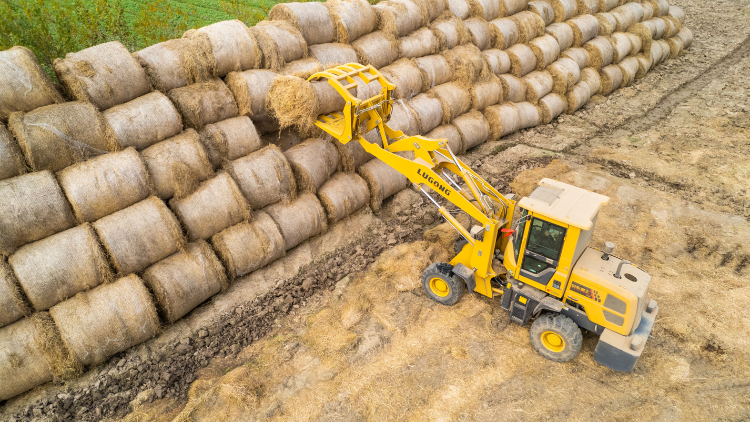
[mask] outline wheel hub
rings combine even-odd
[[[441,297],[446,297],[450,292],[450,288],[446,282],[442,278],[435,277],[430,280],[430,287],[433,293]]]
[[[563,338],[558,334],[554,332],[550,331],[545,331],[541,336],[542,343],[544,347],[551,351],[558,353],[564,350],[565,346],[565,342]]]

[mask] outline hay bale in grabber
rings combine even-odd
[[[360,176],[352,173],[337,173],[322,186],[318,192],[318,196],[326,212],[328,218],[328,222],[331,224],[343,219],[367,205],[370,197],[367,184]]]
[[[262,149],[237,160],[228,163],[225,168],[237,183],[252,209],[257,210],[279,201],[293,199],[297,190],[294,175],[285,156],[277,146],[270,145]]]
[[[295,176],[296,182],[299,189],[308,191],[314,193],[339,169],[341,162],[340,156],[338,148],[334,145],[334,141],[315,138],[311,138],[288,150],[284,153],[290,165]]]
[[[276,222],[265,211],[259,211],[254,214],[256,218],[251,222],[243,222],[228,228],[213,236],[211,240],[215,250],[224,265],[231,280],[249,273],[263,267],[271,262],[284,255],[286,248],[283,237]]]
[[[325,232],[328,228],[327,223],[326,214],[317,197],[309,192],[303,192],[295,200],[287,203],[277,203],[267,207],[264,211],[268,213],[278,226],[283,238],[287,250],[289,250],[305,241],[311,237]]]
[[[24,112],[55,103],[59,103],[64,101],[47,74],[39,64],[37,59],[32,51],[24,47],[16,46],[4,51],[0,51],[0,87],[0,121],[5,121],[12,112]]]

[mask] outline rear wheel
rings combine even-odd
[[[555,313],[545,313],[536,319],[532,325],[530,331],[530,339],[533,346],[539,354],[548,359],[557,362],[567,362],[573,359],[578,353],[582,345],[582,334],[580,329],[576,323],[571,319],[563,315]]]
[[[441,262],[432,264],[425,269],[422,276],[422,285],[428,297],[437,302],[449,306],[454,304],[459,300],[463,293],[464,289],[464,282],[457,276],[452,273],[452,266]]]

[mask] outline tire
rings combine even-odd
[[[425,269],[422,276],[422,285],[428,297],[433,300],[443,305],[450,306],[456,303],[461,297],[465,288],[465,284],[462,279],[452,273],[452,265],[440,262],[432,264]]]
[[[462,250],[465,245],[468,244],[468,241],[462,237],[459,237],[456,241],[454,245],[454,251],[457,256]]]
[[[563,315],[556,313],[545,313],[536,319],[533,323],[530,329],[530,340],[535,349],[539,354],[547,359],[557,362],[567,362],[575,358],[582,346],[582,334],[580,329],[576,323],[571,319]]]

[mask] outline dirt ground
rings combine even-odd
[[[388,201],[377,225],[356,242],[280,281],[276,288],[221,316],[211,325],[148,357],[129,351],[116,356],[85,383],[70,387],[48,387],[0,405],[1,420],[247,421],[252,420],[676,420],[750,420],[750,285],[750,221],[750,75],[750,1],[675,0],[687,13],[686,25],[694,31],[695,41],[688,53],[659,67],[637,83],[606,98],[596,97],[578,113],[475,149],[463,159],[503,192],[527,195],[541,177],[551,177],[608,195],[613,199],[602,211],[592,243],[597,246],[608,240],[618,245],[615,253],[638,264],[652,275],[650,295],[660,303],[660,315],[641,359],[632,373],[616,373],[592,361],[597,338],[587,333],[580,355],[568,364],[555,364],[538,356],[529,343],[528,328],[512,324],[496,302],[469,293],[452,308],[430,302],[419,286],[419,274],[432,261],[450,259],[453,234],[439,226],[436,212],[413,191],[405,191]]]

